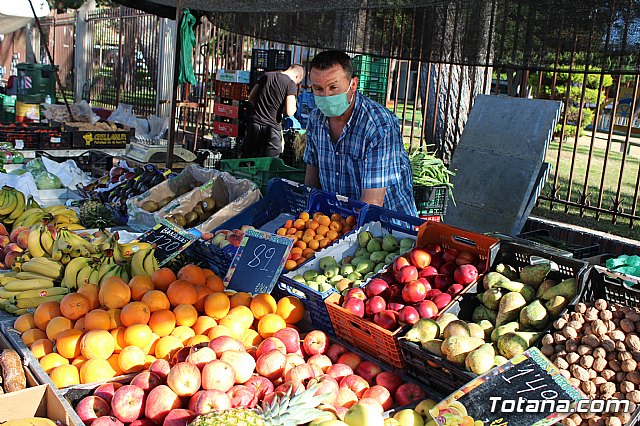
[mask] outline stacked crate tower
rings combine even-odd
[[[365,55],[358,55],[353,58],[354,71],[359,78],[359,91],[369,98],[385,106],[386,102],[387,87],[389,67],[389,58],[372,57]]]

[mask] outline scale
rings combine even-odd
[[[166,140],[160,140],[164,142],[158,145],[152,145],[133,141],[126,146],[125,157],[127,157],[141,163],[166,163],[167,149],[168,149]],[[180,145],[174,145],[172,162],[177,163],[183,162],[186,163],[190,163],[196,161],[196,155],[192,152],[184,148]]]

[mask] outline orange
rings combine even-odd
[[[157,270],[152,274],[151,279],[153,281],[155,290],[166,291],[171,283],[174,282],[177,278],[173,271],[168,268],[164,267]]]
[[[73,365],[62,365],[53,369],[49,375],[55,386],[59,389],[66,387],[80,384],[80,379],[79,372],[77,367]]]
[[[180,304],[174,308],[173,312],[176,318],[176,324],[179,326],[185,326],[190,327],[196,323],[198,317],[198,313],[196,309],[192,305],[184,304]]]
[[[301,300],[294,296],[286,296],[279,300],[277,304],[276,314],[283,318],[287,324],[295,324],[302,320],[304,316],[305,311],[304,306]]]
[[[157,343],[160,339],[160,338],[161,337],[154,333],[152,333],[151,337],[151,341],[144,347],[142,349],[145,354],[154,354]]]
[[[172,332],[176,325],[176,320],[175,316],[173,312],[167,309],[168,310],[159,310],[152,313],[148,324],[152,331],[161,337],[167,336]]]
[[[156,345],[155,352],[155,357],[158,359],[164,359],[169,361],[174,354],[179,350],[184,347],[180,340],[174,336],[167,336],[160,338]]]
[[[100,304],[108,309],[118,309],[124,307],[131,299],[131,290],[129,287],[121,278],[113,276],[105,280],[105,282],[100,285],[99,296],[99,300]]]
[[[306,222],[310,219],[310,216],[308,212],[301,212],[299,215],[299,219],[301,219]]]
[[[166,293],[169,300],[172,306],[176,306],[182,304],[194,305],[197,301],[197,293],[192,283],[182,280],[176,280],[168,288]]]
[[[272,314],[276,312],[277,304],[274,298],[270,294],[266,294],[262,293],[264,294],[259,294],[254,297],[250,305],[251,310],[255,319],[260,319],[268,314]]]
[[[214,275],[207,277],[206,282],[206,287],[213,291],[214,292],[220,292],[225,290],[224,284],[222,278],[214,274]]]
[[[308,229],[314,230],[315,231],[320,225],[315,219],[312,221],[308,222]]]
[[[134,345],[143,348],[151,342],[152,338],[152,330],[148,325],[144,324],[135,324],[126,328],[124,336],[127,345]]]
[[[62,316],[54,318],[50,320],[46,328],[47,338],[52,341],[55,341],[58,334],[66,330],[72,329],[74,324],[71,320]]]
[[[330,216],[330,220],[332,221],[336,221],[338,222],[342,220],[342,216],[338,213],[334,213]]]
[[[190,327],[186,326],[178,326],[172,331],[171,336],[177,337],[183,345],[186,345],[189,340],[193,337],[195,336],[195,332]]]
[[[187,346],[194,346],[201,343],[206,343],[210,342],[210,339],[205,335],[195,335],[194,337],[190,338],[186,345]]]
[[[208,338],[212,340],[220,336],[227,336],[232,337],[232,335],[231,330],[224,326],[218,325],[213,327],[208,331],[207,336]]]
[[[242,306],[249,307],[251,302],[253,298],[252,295],[246,292],[237,292],[230,297],[230,308],[234,308],[238,306]]]
[[[252,329],[248,329],[244,331],[241,340],[247,350],[258,346],[263,339],[261,337],[258,332]]]
[[[298,266],[296,262],[291,260],[287,260],[285,263],[284,268],[286,270],[292,270]]]
[[[116,370],[114,370],[112,366],[107,360],[99,359],[90,359],[81,364],[80,371],[80,382],[84,384],[103,381],[107,380],[116,376]]]
[[[206,335],[209,330],[213,327],[217,325],[217,322],[212,318],[203,314],[202,316],[199,316],[195,323],[192,327],[196,335]]]
[[[149,308],[146,304],[142,302],[136,301],[129,303],[122,308],[120,315],[120,319],[123,326],[127,327],[134,324],[148,324],[150,317],[150,312]]]
[[[284,319],[278,315],[274,314],[268,314],[263,317],[259,320],[258,327],[258,332],[263,339],[270,337],[272,337],[275,332],[286,327],[287,325]]]
[[[120,369],[125,373],[132,373],[140,371],[144,368],[146,355],[142,349],[136,346],[129,346],[124,348],[118,355],[118,364]]]
[[[232,337],[239,340],[241,339],[246,329],[243,323],[240,322],[236,317],[227,315],[220,320],[219,324],[227,328],[230,332]]]
[[[53,353],[48,354],[41,358],[39,362],[44,371],[48,374],[55,368],[59,366],[69,364],[69,360],[57,353],[53,352]]]
[[[76,321],[74,325],[74,329],[81,330],[79,331],[84,331],[85,329],[85,318],[87,317],[82,317]]]
[[[206,279],[210,278],[208,277],[216,276],[216,275],[212,270],[207,268],[203,268],[202,270],[204,274]]]
[[[123,348],[127,347],[127,344],[125,340],[124,335],[126,328],[124,327],[117,327],[117,328],[110,330],[110,334],[111,334],[114,340],[115,347],[114,349],[114,353],[118,353],[122,351]]]
[[[152,313],[159,310],[165,310],[170,308],[170,304],[169,300],[164,292],[159,290],[151,290],[143,295],[141,302],[145,303],[149,308],[150,312]]]
[[[240,305],[242,306],[237,306],[233,308],[228,312],[227,316],[231,316],[243,325],[247,329],[251,327],[254,321],[254,317],[252,311],[248,307]]]
[[[79,355],[79,356],[75,358],[71,361],[71,365],[73,365],[77,367],[79,369],[81,369],[82,365],[87,361],[86,357]]]
[[[21,334],[21,339],[26,346],[29,346],[38,340],[48,338],[45,332],[37,328],[33,329],[30,329]]]
[[[182,267],[179,271],[177,275],[178,280],[183,280],[191,283],[194,285],[205,285],[206,281],[206,277],[204,271],[199,266],[190,264]]]
[[[98,285],[94,284],[83,284],[78,288],[77,293],[81,294],[86,297],[89,303],[89,310],[96,309],[100,307],[99,296],[99,289]]]
[[[109,315],[110,321],[109,329],[113,329],[122,326],[121,320],[120,317],[121,313],[121,309],[111,309],[107,311],[108,315]]]
[[[100,309],[94,309],[87,314],[84,319],[84,329],[88,331],[93,330],[110,330],[110,317],[107,311]]]
[[[119,356],[119,354],[118,354],[113,353],[107,360],[111,367],[115,372],[115,376],[118,376],[124,374],[124,373],[121,369],[118,362]]]
[[[128,284],[131,290],[131,299],[135,301],[140,301],[145,293],[149,291],[154,290],[154,284],[151,277],[140,275],[134,277],[130,280]]]
[[[113,337],[108,331],[102,330],[90,330],[81,338],[80,345],[81,353],[88,359],[107,359],[112,355],[115,349],[115,343]]]
[[[48,323],[51,319],[62,315],[59,304],[59,302],[51,301],[50,302],[46,302],[39,305],[34,312],[34,323],[40,330],[45,331],[46,327]]]
[[[78,357],[81,353],[81,340],[84,334],[81,330],[71,329],[61,332],[58,336],[56,342],[56,348],[58,353],[64,357],[68,359],[72,359]]]
[[[76,320],[84,316],[89,312],[90,306],[90,302],[84,295],[77,293],[69,293],[63,297],[63,298],[60,302],[60,309],[63,316],[71,320]]]
[[[230,307],[230,302],[229,297],[225,294],[221,292],[217,292],[211,294],[205,299],[204,310],[207,316],[211,317],[216,320],[223,318],[229,311]]]
[[[46,339],[38,339],[30,345],[30,349],[33,355],[38,359],[39,359],[48,354],[53,352],[53,344],[50,340]]]
[[[28,313],[22,315],[17,318],[14,322],[13,328],[19,332],[22,333],[30,329],[33,329],[37,327],[35,322],[33,313]]]
[[[197,297],[197,301],[194,306],[198,312],[204,312],[204,302],[207,296],[213,292],[212,290],[205,286],[196,286],[195,289],[196,289]]]

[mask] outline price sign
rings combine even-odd
[[[531,348],[524,353],[513,358],[507,363],[490,371],[468,383],[431,409],[430,412],[437,424],[441,426],[459,424],[465,416],[471,417],[467,421],[473,421],[474,425],[495,426],[545,426],[554,424],[570,414],[576,403],[583,398],[581,392],[575,388],[561,375],[556,367],[536,348]]]
[[[227,288],[252,294],[265,293],[270,293],[273,289],[284,266],[286,260],[293,245],[293,240],[289,238],[254,229],[247,230],[225,277],[224,282]]]
[[[175,257],[195,241],[196,238],[192,235],[181,229],[166,221],[162,221],[140,237],[139,241],[147,242],[156,246],[155,256],[160,266],[162,266]]]

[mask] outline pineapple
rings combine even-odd
[[[199,416],[188,426],[215,426],[232,425],[265,426],[295,426],[308,423],[324,413],[317,408],[327,396],[326,394],[314,396],[318,386],[312,386],[306,391],[296,391],[292,388],[286,395],[278,396],[269,404],[264,403],[260,406],[253,409],[237,408],[220,412],[214,412]]]
[[[85,227],[90,229],[95,228],[101,228],[108,227],[113,225],[113,213],[111,209],[100,202],[91,200],[92,201],[87,201],[82,204],[79,211],[79,215],[82,223]]]

